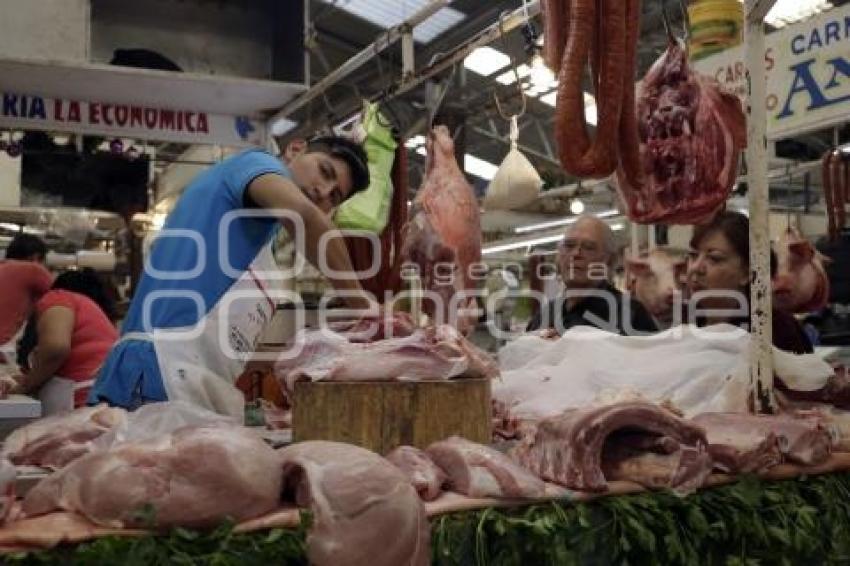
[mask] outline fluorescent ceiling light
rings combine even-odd
[[[531,246],[557,242],[563,239],[563,235],[552,235],[554,236],[549,236],[515,242],[490,247],[482,249],[482,255],[487,255]]]
[[[585,108],[585,115],[587,122],[593,125],[596,125],[598,120],[597,108],[595,98],[590,93],[584,92]],[[539,98],[540,101],[552,107],[556,106],[557,91],[553,91]]]
[[[553,91],[548,94],[539,98],[540,101],[550,106],[555,107],[556,105],[557,91]]]
[[[477,48],[465,58],[464,63],[465,68],[469,69],[478,74],[484,76],[488,76],[510,64],[510,58],[505,54],[493,48],[484,46]]]
[[[773,7],[765,18],[765,22],[779,28],[810,17],[833,7],[830,1],[823,0],[777,0]]]
[[[431,0],[408,0],[388,2],[381,0],[322,0],[327,4],[338,6],[342,10],[361,18],[385,29],[400,24],[421,10]],[[416,41],[426,43],[453,27],[465,18],[464,14],[457,10],[447,7],[439,10],[429,18],[414,28],[413,36]]]
[[[22,231],[22,227],[20,225],[12,223],[7,223],[3,222],[5,223],[0,223],[0,228],[11,231],[19,232]]]
[[[577,221],[578,217],[570,217],[562,219],[524,226],[515,228],[514,232],[519,234],[573,224]],[[594,214],[597,218],[607,218],[619,215],[619,211],[614,208]]]
[[[425,146],[420,146],[416,148],[416,153],[422,156],[427,156],[427,150]]]
[[[619,231],[624,229],[625,228],[625,224],[621,222],[619,222],[611,225],[611,229],[615,231]]]
[[[415,135],[409,139],[405,142],[405,146],[410,149],[416,148],[425,144],[427,139],[421,135]]]
[[[464,157],[464,168],[466,172],[488,181],[493,179],[499,167],[470,154],[466,154]]]

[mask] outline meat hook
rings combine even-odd
[[[506,12],[502,12],[499,16],[499,23],[500,37],[505,53],[509,54],[510,66],[515,80],[514,84],[521,99],[521,110],[515,115],[521,116],[526,112],[526,98],[524,90],[522,86],[515,61],[511,51],[508,47],[505,40],[504,19]],[[496,89],[494,88],[492,92],[493,98],[495,102],[497,110],[503,119],[510,120],[511,116],[504,111]]]
[[[662,0],[661,5],[661,14],[663,26],[669,42],[673,43],[675,39],[674,35],[673,35],[665,0]]]

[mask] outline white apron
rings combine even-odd
[[[94,384],[94,379],[79,382],[69,379],[56,376],[50,379],[42,385],[38,392],[37,396],[41,403],[42,413],[42,417],[66,413],[74,410],[74,396],[77,391],[90,387]]]
[[[195,329],[156,329],[149,339],[153,342],[165,390],[170,400],[183,400],[225,415],[232,416],[242,423],[244,418],[244,394],[235,387],[235,383],[257,346],[261,333],[272,318],[276,305],[274,299],[282,288],[282,281],[263,278],[264,273],[279,271],[269,244],[258,255],[246,271],[229,289]],[[123,338],[146,339],[144,335],[133,333]],[[184,333],[197,331],[196,335],[189,339]]]

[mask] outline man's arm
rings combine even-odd
[[[323,235],[330,232],[336,232],[337,236],[327,239],[325,263],[331,269],[338,272],[354,273],[353,267],[342,237],[326,215],[303,195],[300,189],[292,181],[276,174],[266,174],[258,177],[251,182],[247,189],[250,198],[259,206],[266,209],[283,209],[291,211],[303,219],[305,230],[304,238],[305,244],[305,257],[315,266],[319,267],[319,242]],[[345,297],[346,303],[352,308],[365,308],[372,305],[365,292],[356,278],[342,279],[329,277],[334,288],[341,291],[358,293],[362,298]],[[288,219],[282,218],[282,224],[292,235],[294,227]]]

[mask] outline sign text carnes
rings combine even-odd
[[[768,136],[773,139],[828,127],[845,122],[850,109],[850,5],[830,10],[810,19],[769,34],[766,39],[765,65],[767,72],[767,97],[765,102],[768,113]],[[718,81],[744,98],[747,91],[746,69],[743,60],[743,47],[739,46],[694,63],[701,73],[715,77]]]

